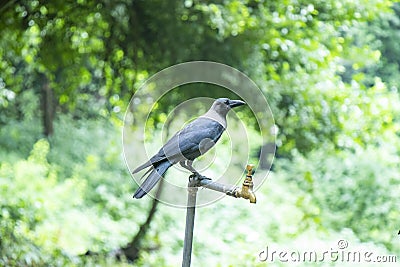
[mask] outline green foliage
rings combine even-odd
[[[361,30],[354,33],[359,42],[369,43],[372,48],[378,50],[381,59],[376,64],[367,66],[361,70],[369,74],[365,77],[367,85],[371,83],[371,79],[375,76],[380,77],[387,85],[390,89],[394,91],[398,90],[400,83],[398,74],[400,71],[400,62],[399,64],[400,50],[398,45],[400,22],[399,17],[400,11],[400,7],[399,3],[393,3],[393,14],[382,14],[379,19],[375,20],[361,28]]]
[[[354,152],[344,151],[338,153],[321,150],[314,151],[307,158],[297,155],[293,161],[280,161],[279,172],[285,173],[288,182],[298,184],[300,188],[309,194],[308,199],[310,206],[301,199],[301,205],[309,206],[309,215],[302,218],[315,221],[323,228],[339,231],[345,228],[351,229],[361,241],[368,241],[372,239],[376,244],[380,243],[399,254],[398,248],[394,242],[398,231],[396,222],[400,219],[397,211],[398,202],[396,197],[400,184],[400,178],[397,171],[397,164],[399,157],[397,151],[399,144],[395,145],[386,143],[382,145],[383,150],[372,147],[365,149],[358,149]]]
[[[305,242],[316,249],[322,247],[333,247],[338,238],[346,238],[354,249],[361,248],[370,242],[368,249],[386,254],[399,253],[394,245],[398,217],[396,195],[400,180],[397,171],[398,156],[396,150],[400,146],[382,142],[383,149],[373,147],[363,150],[337,152],[333,150],[329,153],[323,148],[310,154],[307,158],[296,153],[291,161],[279,159],[276,169],[257,193],[258,204],[253,206],[244,201],[227,198],[213,205],[197,210],[193,261],[200,265],[235,266],[239,261],[242,266],[254,266],[259,252],[268,245],[301,251]],[[48,141],[41,139],[34,143],[28,156],[11,159],[3,156],[0,172],[1,208],[1,227],[2,265],[54,265],[65,266],[99,264],[104,266],[115,265],[114,260],[101,258],[85,259],[75,257],[87,250],[98,251],[109,251],[127,243],[145,217],[148,202],[131,201],[132,181],[128,178],[121,158],[119,144],[113,142],[119,139],[119,131],[106,122],[89,121],[84,125],[64,116],[56,126],[64,130]],[[137,265],[142,266],[175,266],[180,263],[184,223],[184,210],[161,206],[152,224]],[[226,163],[222,160],[216,160],[212,172],[218,173],[218,168]],[[242,170],[234,168],[232,172],[237,173]],[[227,141],[221,140],[221,147]],[[259,170],[256,175],[264,175]]]
[[[28,160],[20,160],[14,163],[2,162],[0,172],[1,181],[0,188],[2,196],[1,204],[2,240],[1,238],[2,256],[2,263],[5,265],[15,266],[20,265],[40,265],[48,260],[48,255],[42,246],[44,241],[49,242],[47,238],[52,237],[43,235],[37,227],[50,215],[60,208],[66,208],[63,201],[57,203],[58,198],[57,191],[72,195],[71,187],[64,188],[63,184],[57,185],[55,178],[55,173],[48,164],[46,158],[49,148],[48,142],[44,140],[39,140],[35,145]],[[42,242],[33,242],[38,235],[42,235]],[[60,254],[60,250],[56,248],[54,254]]]
[[[0,169],[0,189],[2,197],[0,204],[2,238],[0,243],[2,247],[1,259],[5,265],[41,265],[46,264],[67,265],[81,262],[76,256],[89,250],[100,251],[110,251],[126,243],[134,231],[121,235],[125,228],[135,229],[134,219],[136,208],[131,206],[131,181],[126,176],[126,172],[120,152],[119,133],[110,125],[87,121],[87,128],[82,125],[75,125],[71,119],[64,117],[57,127],[68,126],[62,134],[54,136],[52,140],[39,139],[35,144],[26,160],[17,153],[11,158],[3,154]],[[98,134],[99,139],[93,139]],[[98,140],[97,145],[92,142]],[[18,141],[24,142],[25,138]]]
[[[244,201],[227,199],[197,211],[193,262],[200,266],[266,266],[257,261],[257,254],[269,244],[299,250],[306,244],[316,249],[332,247],[338,239],[347,239],[354,250],[366,249],[384,254],[400,254],[397,234],[399,217],[397,196],[400,185],[398,170],[399,154],[399,37],[399,3],[387,0],[327,1],[282,0],[148,1],[21,1],[0,4],[0,154],[0,266],[127,266],[106,253],[128,244],[146,217],[150,202],[132,200],[131,195],[135,186],[123,164],[120,129],[123,111],[132,95],[146,78],[167,66],[191,60],[210,60],[225,63],[241,70],[254,80],[268,99],[279,131],[277,139],[279,157],[269,178],[257,193],[258,205],[250,206]],[[185,211],[161,206],[146,236],[136,266],[180,266]],[[191,98],[202,96],[211,97],[234,96],[224,89],[206,84],[196,84],[174,89],[161,99],[147,122],[149,141],[163,134],[160,128],[177,104]],[[239,144],[231,148],[229,138],[225,135],[219,142],[218,155],[208,174],[218,174],[233,150],[234,167],[228,173],[242,173],[244,149]],[[55,134],[44,140],[42,121],[46,111],[44,89],[47,85],[54,94]],[[238,114],[249,128],[250,154],[255,155],[260,144],[252,115],[244,111]],[[178,110],[173,115],[176,120],[166,128],[172,132],[189,118]],[[101,256],[90,258],[77,256],[89,250],[99,252]],[[143,152],[131,151],[139,163],[147,156]],[[231,137],[236,138],[236,123],[230,123]],[[207,160],[200,158],[197,164],[202,164]],[[154,143],[151,148],[157,150],[159,145]],[[259,169],[255,175],[264,175]]]

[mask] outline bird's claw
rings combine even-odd
[[[209,178],[205,176],[204,176],[197,172],[193,172],[193,175],[199,180],[205,180],[203,179],[211,180],[211,178]]]
[[[201,175],[199,176],[199,180],[213,180],[211,178]]]
[[[193,172],[189,177],[189,181],[200,181],[205,179],[210,180],[212,179],[210,178],[209,178],[205,176],[204,176],[197,172]]]

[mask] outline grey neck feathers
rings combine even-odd
[[[219,123],[226,129],[227,125],[226,118],[226,113],[224,114],[220,114],[213,109],[209,109],[205,114],[200,117],[203,117],[208,118],[218,122]]]

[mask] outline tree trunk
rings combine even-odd
[[[51,136],[54,132],[53,122],[54,120],[54,110],[55,112],[54,103],[54,95],[53,91],[50,87],[50,83],[49,81],[45,75],[43,75],[42,82],[41,98],[42,118],[44,134],[47,137]]]
[[[141,248],[141,242],[142,240],[145,236],[150,227],[150,224],[156,212],[157,207],[159,202],[158,199],[160,196],[162,191],[163,183],[163,179],[161,179],[158,186],[155,198],[152,200],[152,204],[151,209],[150,209],[146,220],[140,227],[138,232],[132,240],[132,241],[120,250],[125,257],[130,261],[135,261],[139,257],[139,253]]]

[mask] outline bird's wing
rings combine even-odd
[[[161,160],[166,158],[179,161],[186,159],[194,159],[200,155],[200,143],[204,140],[209,139],[214,142],[214,143],[218,141],[224,130],[223,126],[217,122],[211,119],[205,118],[199,118],[189,124],[167,142],[160,151],[158,155]]]
[[[135,173],[156,163],[166,160],[172,161],[172,163],[187,159],[193,159],[197,157],[201,154],[200,149],[200,143],[202,140],[209,139],[215,143],[217,142],[225,129],[221,124],[214,120],[208,118],[200,117],[187,125],[180,131],[175,134],[172,138],[168,140],[166,144],[161,148],[157,154],[153,156],[150,160],[133,171]],[[213,146],[211,145],[207,150]]]

